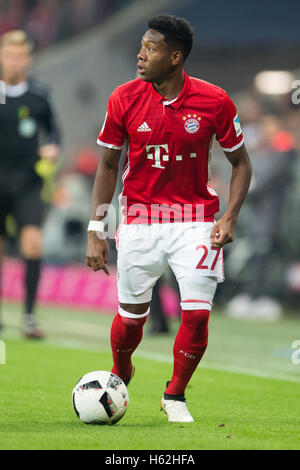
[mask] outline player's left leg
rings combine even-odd
[[[186,277],[179,279],[179,283],[181,295],[181,324],[175,339],[173,351],[174,361],[174,366],[172,379],[169,383],[165,392],[168,395],[184,395],[185,389],[195,370],[205,352],[208,341],[208,325],[213,299],[217,285],[217,281],[215,277],[211,277],[199,276],[197,279]]]
[[[192,310],[182,310],[181,315],[181,324],[175,339],[173,350],[174,364],[173,374],[170,382],[169,382],[165,392],[165,397],[170,396],[183,396],[187,385],[206,350],[208,339],[208,326],[210,311],[206,309],[196,309]]]
[[[174,361],[172,378],[168,383],[161,404],[169,417],[169,421],[194,421],[186,407],[184,392],[207,347],[208,335],[208,325],[211,308],[218,281],[223,281],[222,251],[211,248],[209,236],[213,223],[185,223],[178,227],[178,233],[175,225],[169,243],[169,263],[175,274],[179,285],[181,298],[181,324],[174,343],[173,354]]]
[[[187,278],[183,278],[179,280],[182,299],[181,324],[174,342],[173,353],[173,372],[171,380],[167,384],[162,401],[162,405],[169,417],[169,421],[193,421],[193,420],[185,405],[185,390],[191,378],[203,356],[207,347],[208,341],[208,326],[211,307],[217,284],[217,279],[208,277],[199,277],[197,281]],[[194,286],[198,284],[197,292],[191,292],[189,286],[190,282]],[[183,402],[184,404],[180,404],[176,402]]]
[[[25,267],[24,280],[25,291],[24,308],[24,333],[26,337],[40,339],[43,337],[43,333],[37,326],[35,314],[35,306],[38,287],[40,278],[42,258],[42,233],[40,227],[32,225],[25,225],[20,232],[20,249],[24,262]]]

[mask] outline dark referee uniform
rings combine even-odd
[[[43,182],[41,177],[35,172],[35,164],[39,160],[38,149],[42,144],[60,144],[60,139],[47,88],[36,80],[30,79],[27,82],[15,87],[7,86],[6,104],[0,104],[0,237],[5,235],[5,219],[8,214],[13,214],[17,222],[19,230],[26,225],[33,225],[40,226],[43,220],[44,206],[40,194]],[[9,91],[15,89],[15,93]]]

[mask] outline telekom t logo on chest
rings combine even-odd
[[[147,159],[154,160],[154,165],[153,163],[152,167],[161,169],[165,169],[164,165],[163,167],[161,162],[165,162],[169,161],[170,157],[168,153],[168,144],[161,144],[159,145],[150,145],[146,146],[147,158]],[[182,161],[183,157],[182,155],[176,155],[175,159],[177,160],[175,161]],[[190,158],[196,158],[196,153],[190,153]],[[147,153],[150,152],[152,153]]]

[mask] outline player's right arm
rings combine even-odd
[[[114,194],[116,186],[118,170],[118,166],[122,148],[126,137],[126,128],[123,117],[124,113],[124,101],[120,96],[119,90],[117,88],[112,94],[109,99],[107,110],[103,125],[98,136],[97,142],[100,146],[100,159],[94,183],[92,201],[91,220],[101,221],[107,215],[103,209],[110,204]],[[97,231],[88,231],[88,240],[86,258],[86,264],[96,271],[103,269],[108,276],[110,274],[107,268],[108,254],[108,247],[106,242]]]
[[[116,186],[118,171],[118,165],[121,153],[121,149],[113,149],[101,146],[100,154],[100,158],[94,183],[92,199],[92,207],[90,220],[95,220],[99,221],[103,220],[106,215],[106,211],[101,211],[101,206],[104,205],[110,204],[114,194]],[[109,275],[109,271],[107,267],[108,255],[108,246],[106,240],[102,239],[98,231],[88,231],[88,237],[86,257],[86,264],[95,271],[103,269],[106,274]],[[104,215],[96,215],[100,213]]]

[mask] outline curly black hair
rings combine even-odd
[[[176,48],[180,49],[183,54],[184,61],[186,59],[192,49],[193,43],[194,31],[190,24],[186,19],[177,17],[172,15],[164,14],[160,14],[150,18],[147,23],[148,28],[157,31],[163,35],[164,35],[164,40],[170,48]]]

